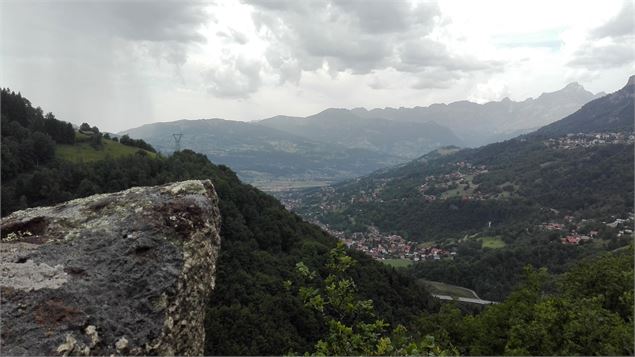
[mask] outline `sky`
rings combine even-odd
[[[303,1],[293,0],[225,0],[213,2],[161,1],[4,1],[0,1],[0,86],[23,93],[35,105],[63,120],[77,124],[87,122],[105,131],[118,132],[152,122],[207,118],[251,121],[278,115],[308,116],[330,107],[344,108],[409,107],[468,100],[480,103],[504,99],[521,100],[560,89],[570,82],[578,82],[591,92],[612,92],[622,87],[635,71],[634,0],[573,1],[557,0],[412,1],[384,0]]]

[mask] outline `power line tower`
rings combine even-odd
[[[175,144],[175,148],[174,152],[177,152],[181,150],[181,141],[183,134],[181,133],[174,133],[172,135],[174,139]]]

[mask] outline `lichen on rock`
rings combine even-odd
[[[56,206],[34,208],[16,212],[1,221],[0,266],[0,296],[3,322],[0,331],[0,349],[4,355],[202,355],[204,345],[204,315],[205,305],[214,287],[215,267],[220,245],[220,214],[218,208],[218,199],[211,181],[187,181],[156,187],[138,187],[117,193],[96,195],[67,202]]]

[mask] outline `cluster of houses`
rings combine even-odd
[[[565,236],[559,239],[562,244],[575,245],[579,245],[581,242],[585,242],[594,238],[597,237],[598,233],[597,231],[593,231],[589,232],[589,235],[578,234],[574,228]],[[548,231],[557,232],[563,232],[567,231],[567,226],[563,223],[550,222],[541,224],[542,228]],[[569,222],[569,221],[569,216],[565,217],[565,221]]]
[[[617,237],[632,237],[634,232],[633,228],[634,221],[634,214],[630,212],[628,218],[616,218],[614,222],[609,223],[603,222],[608,227],[612,228],[617,229]]]
[[[545,145],[553,148],[564,149],[573,149],[583,147],[590,147],[602,145],[619,144],[635,144],[635,135],[631,133],[618,132],[614,133],[608,133],[586,133],[568,134],[565,136],[545,141]]]
[[[562,219],[567,223],[550,222],[541,224],[541,228],[548,231],[562,232],[564,236],[560,238],[561,244],[572,245],[578,245],[589,241],[598,237],[599,233],[597,230],[591,230],[584,234],[578,233],[582,225],[588,223],[590,220],[583,219],[578,222],[575,222],[575,217],[567,215]],[[629,213],[628,218],[616,218],[615,221],[609,223],[605,222],[601,222],[606,226],[617,230],[616,237],[624,237],[633,236],[633,224],[634,220],[633,213]]]
[[[384,189],[386,185],[386,180],[376,180],[378,181],[375,187],[367,191],[365,190],[360,190],[358,194],[351,197],[350,202],[352,204],[358,202],[358,203],[377,202],[383,202],[383,199],[380,198],[380,194]]]
[[[437,247],[419,247],[418,243],[406,240],[402,237],[398,235],[386,235],[382,234],[372,226],[367,233],[357,232],[343,239],[344,243],[349,247],[363,252],[378,260],[387,259],[405,259],[414,261],[433,260],[439,260],[443,258],[453,258],[456,254],[445,249]]]
[[[590,236],[584,235],[570,234],[572,235],[568,235],[565,237],[561,238],[561,243],[567,245],[579,245],[581,242],[586,241],[593,239]]]
[[[548,222],[541,225],[542,228],[548,231],[566,232],[566,235],[560,239],[561,243],[567,245],[578,245],[581,243],[586,242],[592,239],[597,237],[599,232],[594,230],[591,231],[587,234],[581,234],[576,231],[577,228],[567,229],[567,227],[564,223]],[[564,220],[569,223],[573,223],[573,216],[565,216]]]
[[[279,195],[278,198],[288,211],[293,211],[302,206],[302,202],[301,198],[289,197],[289,195]]]
[[[363,252],[378,260],[391,259],[405,259],[413,261],[440,260],[444,258],[453,259],[457,252],[437,247],[420,247],[418,243],[405,240],[402,236],[391,234],[384,234],[374,227],[369,227],[367,232],[356,232],[350,235],[343,232],[334,230],[323,224],[316,221],[315,223],[330,234],[344,242],[347,247]]]
[[[320,189],[319,201],[318,205],[321,212],[335,211],[343,206],[339,201],[330,199],[334,196],[335,189],[329,186],[325,186]],[[285,207],[288,211],[294,211],[305,206],[305,199],[297,195],[295,191],[290,191],[286,192],[274,192],[275,195]]]
[[[439,175],[432,175],[425,177],[423,184],[417,188],[423,200],[428,202],[443,198],[443,192],[458,188],[464,189],[461,195],[464,199],[471,200],[482,200],[490,198],[487,195],[476,190],[474,190],[475,186],[471,180],[476,176],[489,172],[485,165],[474,165],[465,161],[461,161],[447,164],[457,170],[447,174]]]

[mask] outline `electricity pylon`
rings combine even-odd
[[[172,135],[174,139],[175,144],[175,148],[174,152],[177,152],[181,150],[181,145],[180,145],[183,134],[181,133],[174,133]]]

